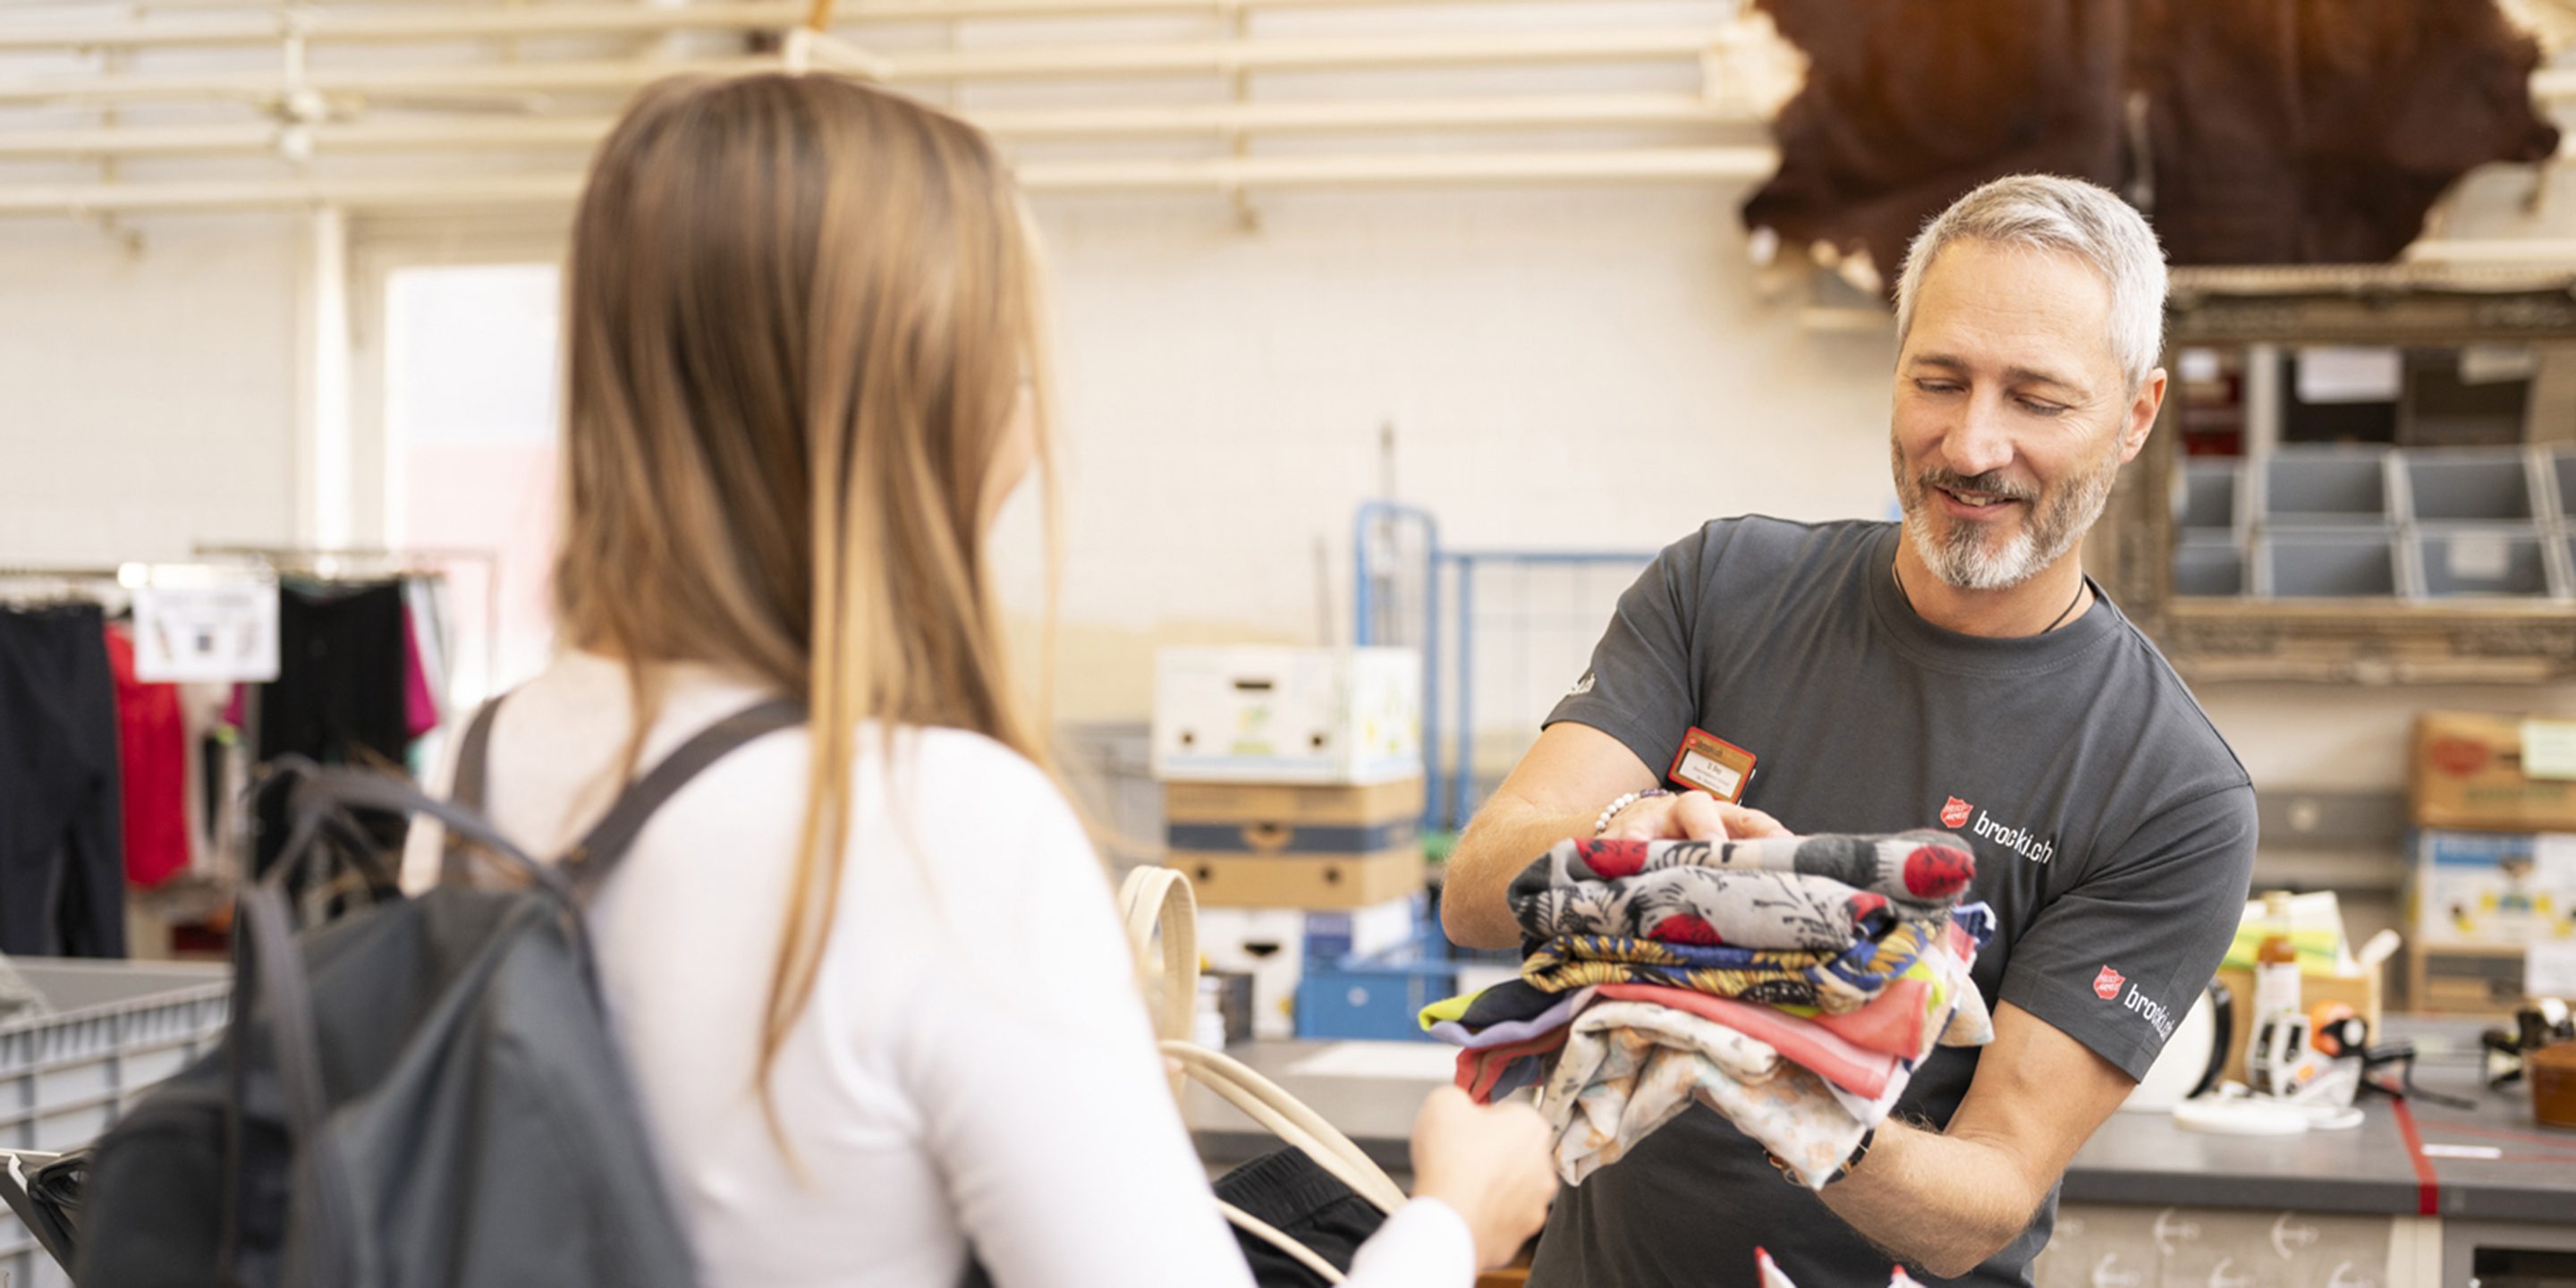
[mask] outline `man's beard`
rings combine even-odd
[[[2027,581],[2070,551],[2103,513],[2120,464],[2116,453],[2106,451],[2099,466],[2044,493],[2032,485],[2005,481],[1994,471],[1963,477],[1938,466],[1909,476],[1901,449],[1891,439],[1891,455],[1907,536],[1919,557],[1941,581],[1963,590],[1988,591],[2008,589]],[[1979,526],[1934,513],[1930,494],[1934,488],[2006,498],[2025,507],[2024,518],[1999,546],[1992,545]]]

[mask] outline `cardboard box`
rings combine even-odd
[[[2313,1016],[2319,1006],[2330,1003],[2345,1004],[2368,1023],[2373,1044],[2385,1039],[2382,1027],[2384,1008],[2383,970],[2371,970],[2357,976],[2301,975],[2301,1005]],[[2215,978],[2233,994],[2233,1017],[2223,1078],[2246,1082],[2245,1054],[2250,1044],[2254,1025],[2255,980],[2251,970],[2223,968]]]
[[[2426,947],[2508,947],[2576,934],[2576,835],[2469,832],[2436,829],[2419,832],[2408,894],[2409,942]]]
[[[1417,820],[1425,804],[1423,780],[1419,774],[1370,784],[1316,785],[1290,783],[1166,782],[1163,805],[1166,822],[1267,823],[1288,826],[1350,826]]]
[[[2423,827],[2528,833],[2576,831],[2576,779],[2531,777],[2524,772],[2524,716],[2483,713],[2425,711],[2417,716],[2409,797],[2415,823]]]
[[[1166,864],[1189,874],[1202,908],[1358,909],[1419,893],[1425,884],[1425,864],[1420,847],[1411,844],[1372,855],[1340,857],[1260,857],[1237,854],[1174,852]]]
[[[2524,1000],[2524,953],[2520,947],[2456,945],[2440,946],[2414,945],[2408,949],[2410,1008],[2419,1012],[2502,1018],[2510,1017]]]
[[[1305,915],[1301,910],[1201,907],[1197,918],[1196,939],[1209,970],[1251,977],[1251,1036],[1258,1038],[1287,1038],[1294,1035],[1293,1009],[1296,991],[1304,970]]]
[[[1165,843],[1170,852],[1227,855],[1352,857],[1389,851],[1417,842],[1423,780],[1417,777],[1363,786],[1304,786],[1269,784],[1166,784]]]
[[[1152,754],[1153,773],[1164,781],[1366,784],[1421,777],[1422,660],[1414,649],[1235,647],[1163,649],[1157,653]]]

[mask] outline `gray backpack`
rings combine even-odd
[[[478,712],[460,751],[456,804],[439,802],[388,776],[302,764],[283,766],[271,789],[291,790],[293,829],[281,861],[238,904],[235,1015],[223,1049],[165,1082],[101,1140],[91,1161],[76,1257],[81,1288],[506,1288],[689,1288],[695,1276],[685,1232],[664,1189],[632,1084],[606,1018],[579,913],[662,804],[705,767],[746,742],[802,721],[802,705],[785,699],[760,704],[709,727],[635,782],[561,863],[535,864],[478,814],[493,705]],[[284,890],[292,872],[391,888],[387,864],[354,816],[361,811],[428,816],[526,874],[524,889],[477,889],[451,878],[420,898],[393,896],[295,937]]]

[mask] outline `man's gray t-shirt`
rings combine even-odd
[[[1914,613],[1891,575],[1900,529],[1888,523],[1803,524],[1753,517],[1717,521],[1666,549],[1622,598],[1585,677],[1547,718],[1589,725],[1619,739],[1661,775],[1694,725],[1759,758],[1742,800],[1798,832],[1874,833],[1946,825],[1971,844],[1979,864],[1972,895],[1993,905],[1999,924],[1973,975],[1989,1004],[2013,1003],[2140,1078],[2225,954],[2247,895],[2257,828],[2249,777],[2161,655],[2106,598],[2054,632],[2015,640],[1964,636],[1927,624]],[[1890,1263],[1812,1194],[1783,1180],[1756,1146],[1716,1113],[1697,1105],[1556,1201],[1537,1253],[1532,1288],[1753,1285],[1759,1245],[1801,1286],[1886,1283]],[[1919,1068],[1896,1112],[1945,1126],[1977,1070],[1977,1051],[1942,1049]],[[2020,1286],[2054,1225],[2054,1192],[2028,1232],[1959,1283]]]

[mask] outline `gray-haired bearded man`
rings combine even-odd
[[[2019,175],[1978,188],[1929,224],[1909,253],[1900,286],[1891,452],[1903,524],[1721,519],[1667,548],[1622,599],[1583,679],[1468,831],[1451,865],[1443,919],[1459,942],[1504,947],[1519,940],[1503,891],[1527,860],[1569,836],[1682,837],[1952,828],[1978,859],[1971,897],[1993,905],[1998,926],[1973,975],[1995,1018],[1990,1046],[1933,1054],[1848,1171],[1817,1192],[1785,1181],[1755,1144],[1709,1108],[1695,1107],[1559,1198],[1538,1250],[1533,1288],[1752,1284],[1757,1244],[1802,1285],[1886,1283],[1892,1257],[1934,1280],[2021,1285],[2053,1225],[2058,1179],[2074,1153],[2146,1072],[2176,1020],[2211,978],[2237,925],[2250,879],[2256,824],[2248,775],[2151,644],[2082,573],[2079,548],[2121,468],[2147,441],[2168,383],[2159,359],[2166,271],[2147,222],[2108,191],[2072,180]],[[1647,795],[1695,727],[1758,758],[1739,805],[1698,793]]]

